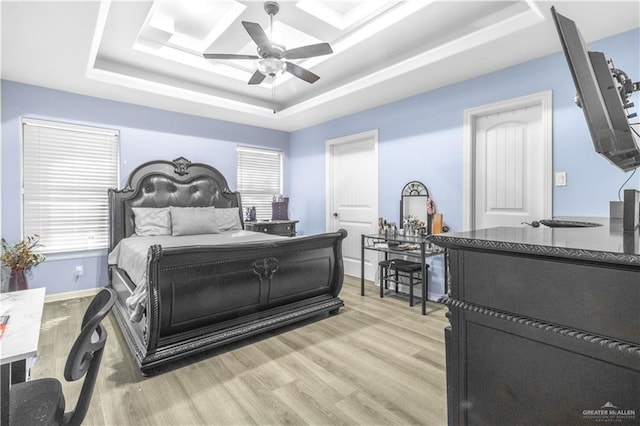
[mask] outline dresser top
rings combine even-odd
[[[544,225],[534,228],[528,226],[518,227],[499,227],[462,232],[455,232],[428,236],[429,240],[435,244],[447,248],[470,248],[533,254],[556,257],[561,257],[604,262],[630,264],[640,266],[640,255],[639,232],[626,233],[622,231],[622,224],[621,220],[611,221],[607,218],[590,218],[561,218],[601,223],[603,226],[583,228],[550,228]]]
[[[276,224],[274,225],[281,224],[292,224],[300,222],[297,220],[261,220],[259,221],[245,221],[246,224],[259,225],[263,225]]]

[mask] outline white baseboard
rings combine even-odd
[[[92,289],[88,289],[76,291],[62,293],[58,293],[45,296],[45,303],[55,302],[59,301],[68,300],[85,297],[91,297],[97,294],[102,288],[94,288]]]

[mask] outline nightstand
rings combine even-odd
[[[296,220],[272,220],[268,221],[245,221],[245,229],[249,231],[260,232],[276,235],[287,236],[292,237],[296,235],[296,223],[300,222]]]

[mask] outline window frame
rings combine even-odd
[[[24,238],[26,232],[30,232],[26,229],[27,223],[25,219],[26,209],[25,200],[25,177],[26,173],[25,162],[25,127],[30,125],[34,126],[51,128],[66,131],[76,131],[80,132],[93,133],[115,138],[115,169],[114,184],[113,188],[119,187],[120,181],[120,157],[121,141],[120,130],[115,128],[108,128],[100,125],[61,121],[56,119],[29,117],[20,117],[19,133],[20,199],[19,205],[20,211],[20,238]],[[108,246],[108,235],[109,231],[107,226],[106,235],[107,241],[105,246],[89,247],[74,247],[67,250],[57,249],[49,250],[44,243],[39,251],[47,255],[47,259],[52,260],[61,260],[95,256],[107,254]],[[108,221],[109,212],[107,206],[106,214]],[[108,196],[105,191],[105,197],[108,203]]]
[[[240,160],[241,152],[258,153],[263,153],[269,155],[277,155],[278,159],[279,181],[278,185],[279,187],[277,192],[250,192],[250,194],[257,194],[262,195],[266,198],[264,204],[256,205],[257,209],[257,220],[271,220],[272,216],[272,204],[273,196],[283,194],[284,184],[284,154],[282,150],[274,148],[270,148],[246,146],[239,145],[236,149],[236,168],[237,190],[241,195],[242,204],[243,208],[254,207],[245,202],[245,196],[246,188],[243,190],[241,186],[242,182],[240,174],[241,161]],[[268,209],[269,214],[266,213]],[[267,197],[269,201],[266,201]]]

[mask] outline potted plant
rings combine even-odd
[[[9,291],[24,290],[28,288],[25,272],[41,263],[45,260],[45,256],[41,253],[37,253],[36,249],[41,246],[39,236],[35,234],[26,237],[24,240],[17,243],[11,247],[3,237],[2,242],[2,252],[1,259],[2,265],[10,269],[11,273],[9,284]]]

